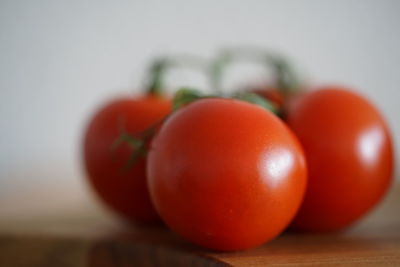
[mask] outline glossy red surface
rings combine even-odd
[[[153,141],[148,160],[149,189],[156,208],[167,225],[177,233],[197,244],[216,250],[239,250],[256,246],[274,238],[286,227],[294,216],[302,200],[306,184],[306,168],[302,150],[297,140],[288,128],[275,115],[255,105],[237,100],[211,98],[196,101],[176,112],[166,121]]]
[[[383,196],[391,182],[393,170],[393,146],[388,128],[384,120],[375,107],[369,102],[355,93],[336,87],[325,87],[305,94],[294,101],[288,111],[287,122],[302,143],[308,163],[309,181],[305,199],[298,214],[293,223],[294,228],[305,231],[332,231],[341,229],[348,226],[367,213]]]

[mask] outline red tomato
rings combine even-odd
[[[303,95],[292,104],[287,113],[287,122],[299,139],[303,146],[307,160],[309,175],[309,181],[305,199],[293,223],[293,227],[305,231],[332,231],[341,229],[351,224],[364,215],[380,200],[386,191],[392,179],[393,165],[393,151],[391,138],[385,121],[376,109],[365,99],[347,90],[336,87],[326,87]]]
[[[171,108],[170,100],[150,95],[136,99],[129,97],[117,99],[106,104],[94,115],[89,124],[84,137],[84,147],[83,145],[84,163],[88,176],[88,180],[98,195],[113,211],[131,221],[142,222],[154,222],[160,220],[149,198],[146,179],[146,158],[141,158],[129,168],[123,168],[134,151],[127,144],[123,144],[114,150],[110,149],[112,145],[119,136],[123,128],[127,133],[134,134],[144,130],[161,119],[169,113]]]
[[[208,98],[193,102],[177,111],[168,118],[152,142],[148,160],[148,177],[150,193],[155,207],[166,224],[173,230],[187,239],[199,245],[212,249],[227,251],[244,249],[256,246],[274,238],[287,226],[296,213],[303,197],[306,183],[306,169],[302,150],[297,140],[288,128],[274,115],[258,106],[237,100],[217,98]]]

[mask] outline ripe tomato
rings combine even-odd
[[[164,221],[170,228],[190,241],[208,248],[227,251],[245,249],[259,245],[277,236],[289,223],[294,216],[302,200],[306,183],[306,167],[301,147],[293,134],[276,116],[258,106],[237,100],[217,98],[208,98],[192,102],[174,113],[166,120],[153,140],[148,158],[148,178],[150,194],[157,210]]]
[[[385,121],[376,109],[365,99],[356,94],[344,89],[336,87],[326,87],[306,94],[295,100],[287,112],[287,122],[302,144],[306,155],[309,173],[309,181],[304,201],[293,223],[293,227],[305,231],[332,231],[341,229],[353,223],[373,207],[382,197],[391,182],[393,169],[393,151],[391,138]]]
[[[146,179],[146,158],[141,158],[128,168],[123,168],[134,151],[127,144],[123,144],[114,150],[111,149],[112,145],[120,135],[123,128],[127,133],[134,134],[144,130],[161,119],[169,113],[171,109],[171,105],[170,101],[160,97],[149,95],[144,97],[135,99],[131,97],[126,97],[117,99],[106,104],[97,111],[91,120],[85,133],[83,148],[84,163],[88,176],[88,180],[98,195],[113,211],[131,221],[144,222],[156,222],[159,218],[149,198]]]

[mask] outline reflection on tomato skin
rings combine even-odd
[[[282,148],[273,148],[265,151],[260,162],[261,173],[263,174],[264,180],[270,187],[278,187],[286,178],[290,173],[294,166],[296,160],[293,155],[292,151]]]

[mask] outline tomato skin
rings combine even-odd
[[[110,149],[112,145],[121,133],[122,129],[127,132],[133,134],[141,132],[167,115],[171,109],[171,104],[169,100],[151,95],[148,95],[140,98],[124,97],[113,100],[101,107],[94,115],[91,119],[85,133],[83,147],[83,158],[88,180],[95,192],[109,208],[119,215],[132,222],[151,223],[159,221],[159,217],[156,212],[151,202],[148,191],[146,177],[146,159],[142,158],[128,168],[124,168],[133,151],[127,144],[123,144],[114,150]]]
[[[393,177],[393,150],[391,138],[388,128],[383,118],[369,102],[355,93],[343,88],[331,86],[307,93],[294,101],[287,111],[287,122],[299,139],[303,146],[307,160],[309,175],[308,185],[304,201],[292,225],[293,228],[304,231],[321,232],[340,230],[350,225],[367,213],[382,197],[388,188]]]
[[[226,251],[240,250],[257,246],[277,236],[289,223],[294,216],[302,200],[306,184],[306,167],[301,147],[291,131],[273,114],[255,105],[237,100],[216,98],[209,98],[193,102],[177,111],[169,117],[153,140],[148,158],[148,178],[150,194],[156,208],[165,223],[173,230],[190,241],[210,249]]]

